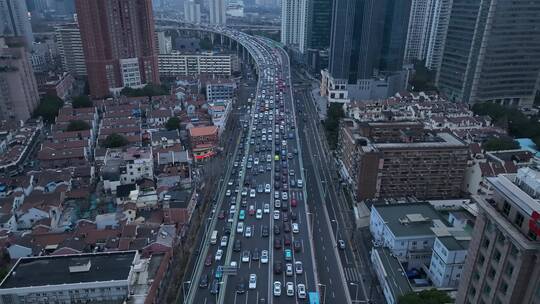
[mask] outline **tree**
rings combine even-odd
[[[40,103],[34,112],[32,117],[42,117],[44,122],[49,123],[54,123],[60,109],[64,105],[63,101],[59,97],[50,95],[46,95],[41,99]]]
[[[445,292],[434,289],[424,290],[418,293],[412,292],[402,296],[398,297],[398,303],[401,304],[444,304],[453,302],[449,295]]]
[[[213,46],[211,40],[207,38],[206,38],[199,40],[199,47],[203,50],[212,50]]]
[[[511,138],[505,137],[501,137],[503,138],[491,138],[484,142],[482,146],[487,151],[493,151],[508,150],[519,149],[520,147],[519,143],[515,140]]]
[[[417,61],[414,65],[414,74],[411,79],[410,84],[413,92],[430,91],[437,90],[437,88],[434,84],[435,76],[435,72],[428,69],[425,65],[425,61]]]
[[[81,120],[73,120],[72,122],[71,120],[66,129],[68,131],[79,131],[88,130],[92,127],[86,122]]]
[[[342,104],[336,103],[331,103],[328,109],[327,113],[327,117],[323,124],[325,128],[328,142],[331,149],[335,149],[337,147],[337,143],[339,132],[339,125],[340,119],[344,117],[344,113]]]
[[[150,98],[153,96],[166,95],[170,94],[169,93],[169,88],[165,85],[155,85],[151,83],[148,84],[142,88],[136,89],[128,87],[126,87],[121,90],[121,94],[125,96],[132,97],[141,97],[146,96]]]
[[[72,104],[73,108],[86,108],[93,107],[93,103],[91,99],[88,96],[84,95],[83,95],[73,98]]]
[[[517,138],[523,137],[530,138],[534,138],[540,136],[540,122],[535,118],[529,118],[519,110],[515,108],[506,107],[498,104],[485,102],[486,103],[478,103],[473,105],[472,109],[475,115],[486,115],[492,118],[497,126],[507,129],[509,134]]]
[[[107,148],[116,148],[125,146],[129,144],[129,141],[122,135],[115,133],[108,135],[105,139],[101,144],[102,147]]]
[[[166,129],[168,130],[172,130],[179,129],[180,127],[180,119],[177,117],[173,117],[169,118],[165,125]]]

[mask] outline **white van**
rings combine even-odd
[[[216,230],[214,230],[211,235],[210,244],[215,245],[217,243],[218,231]]]

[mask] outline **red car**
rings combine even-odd
[[[253,216],[256,212],[255,207],[252,205],[249,206],[248,214],[251,216]]]
[[[212,254],[208,254],[208,255],[205,261],[205,266],[207,266],[207,267],[212,265],[213,259],[213,258]]]
[[[218,219],[224,219],[225,217],[225,211],[223,210],[221,210],[218,215]]]
[[[291,199],[291,207],[297,207],[297,203],[296,199],[292,198],[294,199]]]

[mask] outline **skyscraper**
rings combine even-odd
[[[487,182],[494,191],[492,195],[473,195],[473,200],[476,204],[479,213],[475,221],[473,234],[469,247],[461,281],[459,286],[456,303],[537,303],[540,295],[540,227],[539,223],[540,215],[540,192],[540,172],[534,168],[520,168],[517,174],[504,174],[487,178]]]
[[[538,15],[540,8],[540,1],[520,0],[454,0],[451,12],[441,66],[437,79],[437,85],[450,99],[470,103],[482,102],[486,101],[515,106],[531,106],[538,86],[538,78],[540,70],[540,48],[537,41],[540,36],[540,19]]]
[[[188,0],[184,2],[184,17],[187,22],[196,23],[200,23],[201,21],[201,9],[200,4],[192,0]]]
[[[225,0],[209,0],[210,22],[210,24],[218,24],[222,25],[226,24],[226,9]]]
[[[308,11],[308,0],[284,0],[282,4],[281,25],[281,43],[290,47],[296,48],[300,53],[304,53],[307,45],[307,33],[308,27],[307,23],[308,21],[307,17]]]
[[[28,9],[24,0],[0,0],[0,35],[24,37],[26,45],[31,48],[34,39],[28,15]]]
[[[332,0],[312,0],[308,2],[308,18],[307,22],[308,26],[307,35],[307,47],[309,48],[322,50],[329,47],[331,28],[332,6]]]
[[[80,31],[77,23],[61,24],[55,28],[55,34],[63,70],[69,72],[75,76],[86,76],[87,74],[84,54]]]
[[[423,60],[426,55],[426,51],[428,43],[433,15],[434,11],[434,4],[439,0],[412,0],[411,9],[409,20],[407,38],[405,46],[404,63],[409,64],[417,60]]]
[[[425,54],[426,66],[428,69],[438,71],[440,67],[443,50],[444,48],[452,4],[452,0],[433,0],[433,4],[432,7],[433,11],[431,19],[431,23],[429,29],[429,36],[425,50]]]
[[[7,37],[5,38],[0,38],[0,120],[8,120],[25,121],[29,118],[39,103],[39,97],[36,80],[33,71],[27,52],[20,44],[24,37]]]
[[[91,96],[98,98],[119,92],[123,87],[141,87],[148,83],[159,83],[157,59],[157,49],[155,39],[154,25],[151,0],[77,0],[76,4],[81,35],[86,63]]]

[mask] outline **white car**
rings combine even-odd
[[[292,223],[292,232],[296,234],[297,233],[299,233],[299,227],[298,223]]]
[[[226,247],[228,243],[228,236],[223,236],[221,239],[220,246],[222,247]]]
[[[244,222],[238,222],[237,227],[237,233],[242,234],[244,233]]]
[[[273,295],[276,296],[281,296],[281,282],[277,281],[276,280],[273,284]]]
[[[256,196],[256,191],[255,189],[251,189],[250,192],[250,196],[249,194],[250,198],[255,198]]]
[[[256,289],[256,286],[257,278],[256,274],[250,274],[249,278],[249,282],[248,287],[250,289]]]
[[[238,263],[236,261],[232,261],[231,260],[230,265],[232,268],[237,268],[238,267]]]
[[[293,267],[292,263],[286,263],[286,272],[285,270],[286,276],[293,276]]]
[[[301,299],[305,299],[306,297],[306,292],[305,285],[303,284],[298,284],[297,289],[298,298]]]
[[[267,264],[269,259],[268,255],[268,251],[266,250],[262,250],[261,255],[261,256],[260,260],[262,264]]]
[[[264,193],[265,191],[265,193],[269,193],[271,192],[271,188],[270,184],[266,184],[265,187]]]
[[[265,214],[269,214],[270,210],[270,205],[267,203],[265,203],[263,207],[263,211]]]
[[[283,200],[287,200],[288,198],[288,193],[284,191],[284,193],[283,191],[281,195],[282,199]]]
[[[274,220],[279,220],[280,218],[280,211],[276,210],[273,212],[273,216]]]
[[[274,194],[274,199],[279,199],[280,195],[279,191],[275,191]]]
[[[227,189],[226,194],[226,196],[231,196],[231,190],[229,189]]]
[[[301,275],[303,272],[303,266],[301,261],[296,261],[295,264],[295,272],[297,275]]]
[[[223,255],[223,251],[222,249],[218,249],[215,256],[215,261],[221,261]]]
[[[260,159],[256,158],[254,160],[254,165],[258,165],[259,164],[259,160]]]
[[[244,233],[245,237],[247,237],[248,238],[252,236],[252,230],[251,226],[247,226],[245,230],[245,235]]]
[[[244,188],[241,193],[241,195],[245,197],[246,195],[247,197],[248,192],[247,194],[247,190],[248,189]]]
[[[287,296],[294,296],[294,286],[293,282],[287,282],[286,285],[286,292]]]
[[[263,215],[263,213],[261,209],[257,209],[256,214],[256,219],[262,219]]]

